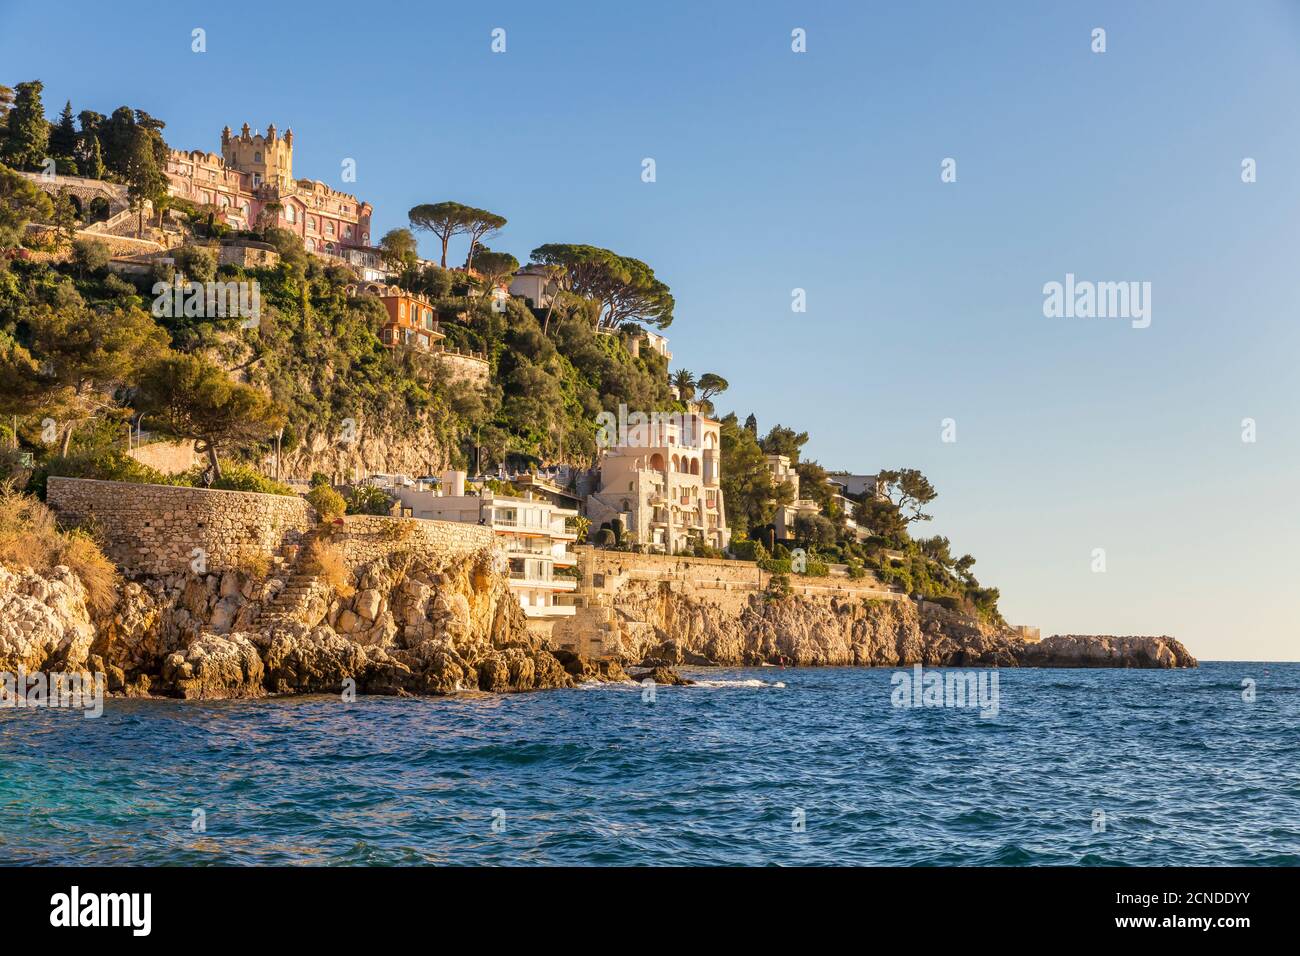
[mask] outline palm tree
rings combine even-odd
[[[677,389],[680,400],[685,401],[691,400],[695,396],[696,380],[693,374],[685,369],[679,369],[670,379],[671,384]]]

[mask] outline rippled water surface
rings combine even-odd
[[[0,857],[11,863],[262,864],[1300,864],[1300,664],[1211,663],[1187,672],[1001,670],[999,713],[989,720],[973,709],[892,707],[890,670],[837,669],[688,671],[702,686],[657,689],[653,705],[629,685],[454,699],[364,698],[350,705],[325,696],[241,702],[110,701],[98,720],[63,711],[0,710]],[[1243,677],[1257,682],[1255,702],[1242,701]],[[206,815],[206,833],[191,830],[195,809]],[[804,811],[805,829],[796,832],[796,807]]]

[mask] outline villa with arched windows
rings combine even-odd
[[[587,514],[594,530],[619,521],[625,539],[654,551],[672,554],[689,548],[696,541],[721,550],[730,542],[721,485],[720,423],[697,413],[656,415],[646,422],[632,422],[619,434],[618,443],[606,449],[601,459],[599,491],[587,498]]]

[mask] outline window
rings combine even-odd
[[[254,162],[258,163],[262,163],[262,153],[259,151],[254,153]]]
[[[331,236],[335,235],[335,223],[332,221],[326,221],[326,233]]]
[[[353,229],[350,225],[345,227],[345,231],[344,233],[346,238],[352,238],[353,234]]]
[[[307,216],[307,229],[314,231],[317,229],[317,221],[315,216]]]
[[[289,205],[284,208],[284,217],[287,222],[294,223],[296,214],[293,205]]]

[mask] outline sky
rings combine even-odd
[[[1005,617],[1048,633],[1173,634],[1201,659],[1300,660],[1300,448],[1296,261],[1299,200],[1300,3],[744,3],[244,3],[0,3],[0,84],[41,78],[51,118],[69,98],[75,111],[139,107],[166,121],[171,146],[218,151],[222,125],[295,130],[295,172],[355,193],[375,206],[374,236],[404,224],[411,205],[451,199],[495,210],[510,222],[490,244],[520,257],[544,242],[588,242],[648,261],[676,295],[672,365],[729,379],[718,409],[811,433],[803,455],[833,469],[921,468],[939,491],[926,532],[949,536],[955,553],[973,553],[981,583],[1000,587]],[[1045,317],[1044,284],[1078,280],[1151,283],[1149,327],[1116,318]],[[792,51],[792,30],[805,30],[807,52]],[[356,182],[340,181],[345,159],[356,160]],[[206,52],[192,52],[194,28],[206,31]],[[806,312],[792,311],[793,289],[805,290]],[[956,181],[942,181],[943,160],[955,159]],[[1242,182],[1246,158],[1255,160],[1256,182]],[[492,52],[493,30],[504,30],[505,52]],[[655,182],[642,181],[644,159],[654,159]],[[1093,52],[1095,29],[1105,29],[1105,52]]]

